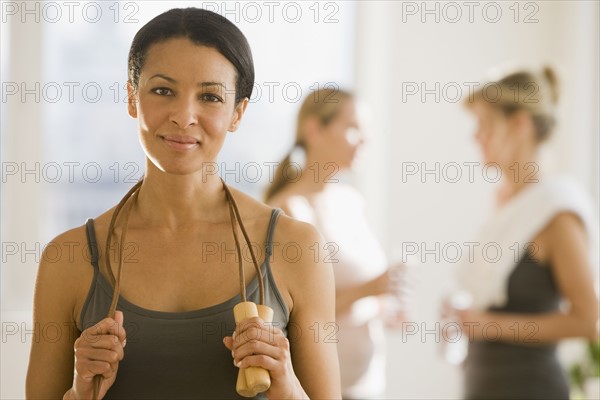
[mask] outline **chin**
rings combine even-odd
[[[501,164],[498,160],[491,157],[484,157],[484,163],[486,164],[490,164],[501,165]]]
[[[159,170],[167,174],[183,176],[193,174],[203,170],[203,162],[196,161],[192,163],[188,162],[173,162],[173,160],[163,161],[155,159],[151,159],[152,164]],[[216,165],[214,169],[216,175]]]

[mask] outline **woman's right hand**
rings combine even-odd
[[[93,393],[94,377],[101,374],[103,378],[98,396],[101,400],[115,381],[119,363],[124,357],[124,349],[126,342],[126,333],[123,327],[123,315],[122,311],[116,311],[114,319],[106,318],[95,325],[83,331],[79,338],[75,342],[74,348],[75,354],[75,362],[73,386],[70,393],[71,397],[77,399],[90,399]]]
[[[370,289],[368,295],[378,296],[388,294],[390,293],[390,275],[389,270],[387,270],[369,282]]]
[[[414,282],[412,282],[412,277],[409,277],[406,263],[399,262],[389,265],[387,270],[369,282],[371,287],[370,295],[397,295],[399,291],[403,291],[412,290],[412,286],[414,286]]]

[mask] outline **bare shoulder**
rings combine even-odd
[[[241,212],[243,212],[244,219],[248,218],[253,219],[260,218],[270,214],[274,208],[258,200],[242,191],[232,187],[229,188]]]
[[[547,261],[554,258],[557,252],[563,252],[567,249],[578,251],[584,251],[589,244],[589,239],[583,221],[576,213],[569,211],[564,211],[555,215],[534,240],[537,247],[537,259],[543,261]]]
[[[85,224],[62,233],[58,235],[45,245],[40,262],[37,274],[36,287],[36,301],[37,317],[64,315],[65,322],[78,322],[79,314],[91,282],[93,278],[93,268],[90,263],[89,248],[86,238]]]
[[[579,216],[573,212],[565,211],[558,214],[553,218],[548,226],[548,230],[552,232],[560,232],[564,230],[573,231],[579,231],[584,234],[584,226],[583,222]]]
[[[114,213],[116,206],[115,206],[110,209],[99,215],[93,219],[93,223],[96,240],[97,240],[99,245],[99,250],[104,248],[99,244],[103,244],[107,235],[110,222]],[[117,224],[114,229],[118,231],[120,225]]]
[[[80,312],[90,287],[94,274],[94,270],[91,260],[91,251],[88,241],[87,225],[83,224],[77,227],[68,230],[56,236],[45,246],[39,267],[36,289],[49,299],[57,300],[54,304],[67,304],[72,305],[73,320],[78,322]],[[105,237],[114,207],[94,219],[94,230],[100,254],[104,242],[101,238]],[[65,287],[72,288],[64,291]]]
[[[274,236],[274,243],[271,264],[273,274],[291,312],[294,313],[294,306],[313,289],[319,288],[323,282],[327,282],[332,276],[332,270],[330,265],[327,261],[329,254],[321,235],[313,225],[297,220],[286,215],[281,215],[278,221]]]
[[[282,208],[284,212],[278,219],[274,234],[274,242],[276,242],[274,248],[274,256],[284,248],[295,247],[306,249],[315,243],[321,241],[321,236],[315,227],[308,223],[302,222],[288,215],[283,207],[286,203],[271,203],[268,205],[263,203],[240,191],[231,189],[241,211],[244,212],[244,222],[246,222],[246,217],[250,220],[262,220],[265,218],[270,218],[274,208]]]
[[[539,237],[544,245],[550,250],[553,246],[558,244],[563,241],[566,237],[570,237],[580,239],[586,239],[586,233],[584,224],[580,217],[573,212],[567,211],[559,213],[553,217],[540,234]]]
[[[67,282],[78,278],[82,272],[81,267],[86,259],[89,261],[89,247],[87,241],[85,224],[78,227],[73,228],[58,235],[45,245],[40,264],[40,268],[49,273],[48,279],[60,279]]]
[[[319,261],[319,257],[313,257],[313,253],[317,252],[316,246],[321,247],[324,241],[322,235],[315,226],[303,219],[298,219],[297,207],[294,206],[294,200],[304,196],[291,190],[284,190],[268,202],[274,207],[281,208],[285,214],[280,216],[275,235],[275,239],[279,244],[279,251],[283,253],[279,255],[283,261],[292,260],[290,256],[285,254],[289,248],[296,248],[298,253],[298,259],[295,264],[304,268],[309,268]],[[297,270],[301,268],[291,268]]]
[[[322,237],[317,228],[310,224],[296,219],[286,214],[280,216],[277,229],[276,236],[283,243],[296,243],[302,247],[309,246],[317,242],[322,241]]]
[[[275,196],[268,200],[268,203],[274,207],[281,208],[285,210],[285,208],[287,205],[290,195],[287,191],[282,192],[278,193]]]

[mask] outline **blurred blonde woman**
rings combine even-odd
[[[310,223],[317,227],[327,241],[327,248],[314,250],[321,257],[330,257],[333,266],[336,285],[336,314],[338,349],[341,370],[342,394],[344,398],[366,398],[383,396],[385,386],[384,333],[378,296],[388,292],[387,262],[382,249],[369,228],[364,213],[364,204],[360,194],[350,186],[340,183],[338,172],[350,169],[363,139],[359,129],[354,98],[351,93],[335,89],[323,89],[309,94],[302,104],[297,120],[296,139],[293,148],[276,170],[274,181],[266,192],[266,202],[282,209],[290,216]],[[301,148],[305,154],[305,165],[299,174],[297,164],[292,163],[292,153]]]
[[[472,295],[472,308],[457,312],[465,330],[472,338],[465,363],[466,399],[530,399],[569,398],[569,388],[566,377],[555,354],[557,343],[562,339],[574,337],[594,338],[597,333],[598,301],[594,286],[592,247],[596,242],[593,236],[595,222],[588,197],[579,187],[564,177],[550,177],[539,172],[538,153],[540,146],[551,134],[555,125],[555,109],[558,98],[557,79],[552,69],[546,68],[540,71],[517,71],[490,82],[465,102],[478,120],[476,138],[486,163],[494,163],[500,168],[503,178],[497,194],[496,209],[482,231],[479,245],[491,244],[500,248],[501,256],[492,256],[476,251],[474,258],[458,268],[461,285]]]

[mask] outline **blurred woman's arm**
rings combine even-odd
[[[389,280],[387,271],[374,279],[359,285],[355,286],[340,288],[336,288],[336,314],[340,314],[346,312],[351,307],[353,303],[365,297],[383,295],[389,293]]]
[[[482,312],[472,310],[458,311],[466,333],[474,340],[494,340],[527,344],[555,342],[563,338],[581,337],[593,340],[597,335],[598,301],[594,286],[594,279],[588,256],[588,242],[582,222],[573,213],[561,213],[553,219],[542,234],[538,243],[547,251],[548,258],[546,264],[550,265],[560,293],[568,303],[568,311],[542,314],[521,314]]]
[[[354,302],[365,297],[382,295],[389,293],[389,280],[387,271],[371,280],[355,286],[343,287],[337,287],[336,292],[335,307],[336,315],[342,314],[348,311]],[[293,218],[300,219],[288,198],[273,202],[273,206],[281,208],[285,214]],[[337,267],[344,268],[338,265]]]

